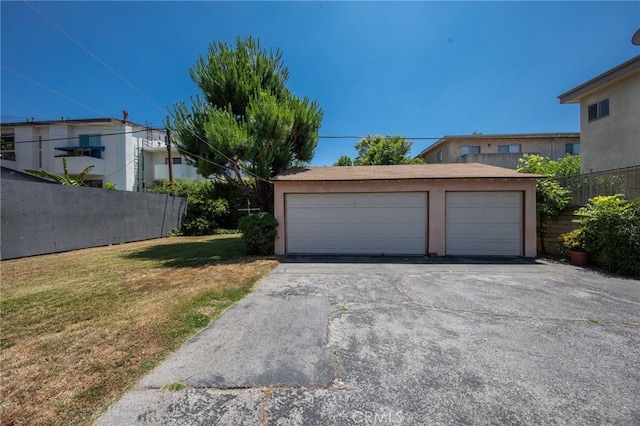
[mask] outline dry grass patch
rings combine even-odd
[[[239,236],[214,236],[210,237],[180,237],[5,261],[1,262],[2,274],[0,375],[1,379],[0,422],[4,424],[90,424],[108,406],[112,404],[144,374],[232,304],[250,292],[256,282],[276,265],[277,261],[245,257]]]

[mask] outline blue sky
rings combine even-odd
[[[129,111],[132,122],[162,125],[166,112],[162,109],[199,92],[189,78],[188,69],[214,40],[234,43],[237,36],[258,36],[263,47],[280,49],[291,74],[289,86],[296,94],[317,99],[325,113],[320,135],[329,136],[380,134],[435,138],[450,134],[559,132],[580,131],[577,105],[560,105],[556,96],[639,54],[640,48],[629,41],[640,25],[640,2],[204,2],[35,2],[31,4],[152,100],[139,94],[81,49],[24,2],[1,1],[1,121],[22,121],[26,118],[47,119],[121,116],[123,108]],[[321,139],[312,165],[331,165],[342,154],[354,156],[356,139]],[[75,104],[15,75],[14,71],[91,108]],[[412,153],[416,154],[434,141],[415,140]]]

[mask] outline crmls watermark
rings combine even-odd
[[[357,424],[369,425],[388,424],[400,424],[404,422],[404,416],[402,411],[361,411],[355,410],[351,416],[352,420]]]

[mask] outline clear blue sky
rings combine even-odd
[[[640,2],[307,2],[32,2],[35,7],[162,108],[198,93],[187,70],[208,49],[209,42],[222,40],[233,43],[237,36],[259,36],[263,47],[280,48],[291,75],[288,85],[295,93],[317,99],[325,114],[320,134],[328,136],[380,134],[429,137],[480,132],[485,134],[580,131],[577,105],[560,105],[556,96],[639,54],[640,47],[631,45],[630,38],[640,26]],[[94,109],[87,109],[24,80],[3,68],[1,76],[1,121],[22,121],[26,118],[47,119],[120,116],[123,109],[129,110],[131,121],[161,126],[166,113],[128,86],[81,49],[24,2],[1,2],[1,64],[6,67]],[[353,156],[356,139],[320,139],[313,165],[330,165],[342,154]],[[433,141],[415,140],[412,153],[417,154]]]

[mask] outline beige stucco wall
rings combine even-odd
[[[387,180],[373,181],[321,182],[309,182],[275,181],[274,214],[279,224],[275,243],[275,254],[280,255],[286,254],[285,203],[285,193],[347,193],[370,192],[428,192],[428,239],[424,254],[433,253],[439,256],[446,255],[445,220],[446,212],[445,197],[447,191],[520,191],[524,192],[523,203],[523,252],[525,257],[536,257],[535,180],[526,178],[520,179],[499,179],[451,179],[391,181]]]
[[[550,136],[528,137],[497,138],[481,137],[457,137],[427,151],[423,157],[428,164],[438,163],[437,154],[442,149],[443,157],[442,163],[470,162],[461,157],[461,150],[463,146],[480,146],[480,153],[486,161],[477,159],[472,162],[479,162],[486,164],[515,169],[512,159],[508,157],[499,157],[503,154],[498,154],[498,145],[521,145],[521,153],[533,153],[556,160],[564,156],[566,152],[566,143],[580,143],[580,137],[573,137],[549,135]],[[497,158],[487,158],[493,155]]]
[[[581,158],[581,172],[586,173],[640,164],[640,70],[634,74],[616,82],[611,85],[586,96],[580,100],[580,115],[582,147]],[[588,122],[588,106],[608,98],[609,100],[609,116],[604,117]]]

